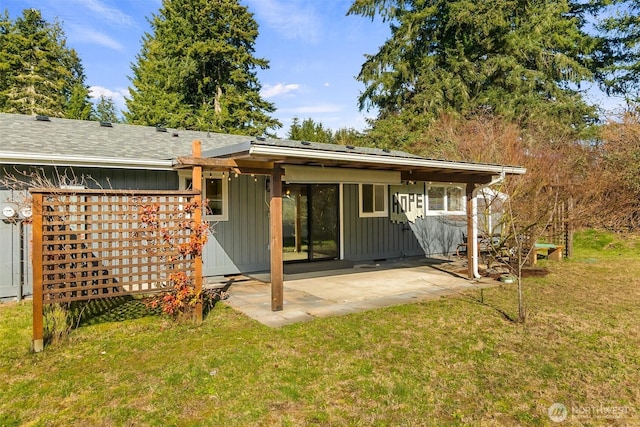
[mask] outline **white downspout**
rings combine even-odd
[[[505,178],[505,172],[503,170],[498,177],[494,178],[491,182],[477,187],[472,192],[472,237],[471,235],[468,242],[469,248],[473,245],[474,249],[472,253],[472,270],[474,278],[478,279],[481,277],[478,270],[478,252],[477,235],[478,237],[477,198],[478,192],[483,189],[502,182]],[[474,241],[474,245],[470,244]]]

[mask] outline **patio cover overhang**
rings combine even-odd
[[[271,274],[271,306],[274,311],[282,310],[283,304],[282,211],[282,180],[287,165],[341,168],[346,170],[377,171],[393,171],[400,174],[400,181],[421,181],[466,184],[467,214],[467,235],[472,236],[473,218],[472,202],[474,189],[490,183],[497,175],[521,175],[527,171],[523,167],[428,159],[403,152],[383,149],[347,146],[300,141],[258,139],[201,153],[199,141],[194,141],[193,157],[178,157],[174,162],[174,168],[193,168],[193,183],[199,182],[199,177],[203,169],[213,171],[231,171],[241,174],[257,174],[271,176],[270,222]],[[477,242],[468,239],[468,277],[473,279],[472,255],[477,252]]]

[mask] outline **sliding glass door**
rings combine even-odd
[[[339,257],[339,185],[327,184],[288,184],[284,186],[283,197],[283,261],[309,261],[325,259],[335,259]]]

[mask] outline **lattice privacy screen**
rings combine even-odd
[[[41,201],[41,224],[37,224],[34,216],[34,258],[40,254],[43,304],[102,298],[120,295],[161,291],[167,287],[170,273],[181,270],[194,277],[194,260],[180,255],[178,246],[189,242],[191,215],[186,209],[195,195],[192,191],[177,191],[128,192],[113,190],[56,190],[48,192],[33,192],[34,204]],[[34,275],[40,272],[34,267]]]

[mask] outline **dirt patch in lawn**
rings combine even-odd
[[[549,270],[546,268],[535,267],[531,268],[522,268],[522,278],[539,277],[543,277],[549,274]],[[495,279],[499,279],[503,275],[511,273],[506,269],[492,269],[488,270],[484,269],[480,269],[479,272],[482,277],[487,277]],[[468,270],[464,269],[456,272],[461,275],[466,275]]]

